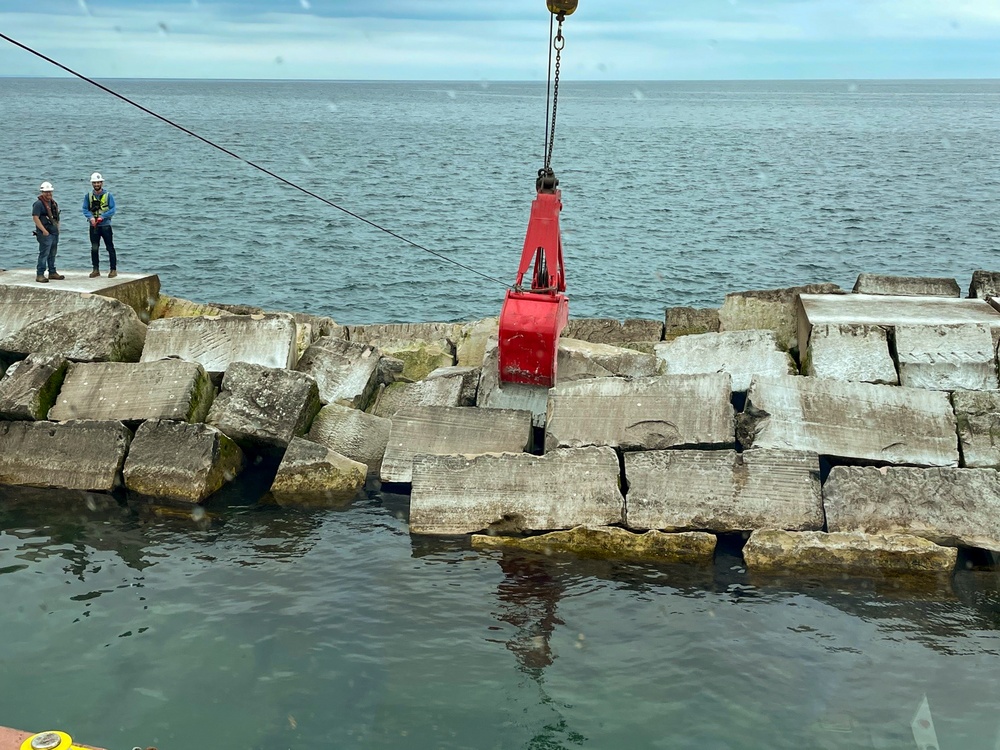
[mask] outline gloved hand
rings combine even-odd
[[[103,217],[97,217],[96,219],[96,223],[99,224],[103,221]]]

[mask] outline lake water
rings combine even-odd
[[[248,484],[210,502],[208,519],[162,517],[93,495],[0,489],[0,582],[7,604],[0,613],[0,725],[69,729],[77,739],[111,748],[532,748],[913,748],[912,723],[926,698],[940,748],[997,749],[1000,740],[1000,579],[967,554],[952,580],[920,590],[868,578],[821,581],[753,578],[743,568],[736,540],[726,539],[712,567],[680,568],[472,551],[467,542],[409,536],[406,497],[376,492],[342,511],[295,512],[258,504]],[[1000,270],[996,256],[1000,195],[1000,81],[564,84],[554,162],[564,193],[563,227],[573,316],[661,317],[667,305],[717,306],[728,291],[827,281],[850,287],[861,271],[968,279],[975,268]],[[504,290],[302,195],[80,81],[0,79],[0,125],[8,139],[3,162],[14,207],[4,214],[0,267],[31,267],[35,248],[26,215],[38,181],[50,179],[66,214],[60,269],[89,267],[85,227],[73,217],[92,170],[102,170],[122,209],[115,222],[122,270],[159,273],[169,295],[331,315],[340,323],[473,319],[497,314]],[[121,82],[110,85],[138,102],[382,226],[502,281],[513,280],[542,149],[544,87],[524,84]]]

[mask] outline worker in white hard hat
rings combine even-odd
[[[109,278],[117,277],[117,259],[114,244],[111,220],[116,211],[116,205],[113,195],[104,189],[104,177],[98,172],[94,172],[90,178],[92,189],[85,194],[82,209],[83,216],[88,220],[91,246],[92,271],[90,278],[100,277],[99,260],[99,247],[102,238],[108,252],[110,265]]]
[[[32,208],[32,217],[35,227],[34,234],[39,244],[39,251],[36,269],[36,282],[45,283],[66,279],[57,272],[55,262],[58,246],[60,213],[58,205],[53,196],[54,188],[50,182],[44,180],[39,187],[39,194]],[[45,276],[47,269],[49,277]]]

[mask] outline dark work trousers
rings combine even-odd
[[[99,270],[99,248],[100,240],[103,238],[109,256],[110,270],[116,270],[117,266],[117,261],[113,238],[113,232],[111,224],[90,226],[91,254],[93,270]]]

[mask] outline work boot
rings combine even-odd
[[[99,270],[95,269],[89,274],[90,279],[91,278],[95,278],[100,276],[100,274]]]
[[[51,271],[48,275],[49,280],[64,280],[65,276],[60,274],[57,272]]]
[[[41,283],[48,283],[49,280],[43,275],[36,275],[36,282]]]
[[[114,278],[118,276],[117,270],[112,269],[109,273],[108,276],[110,278]]]

